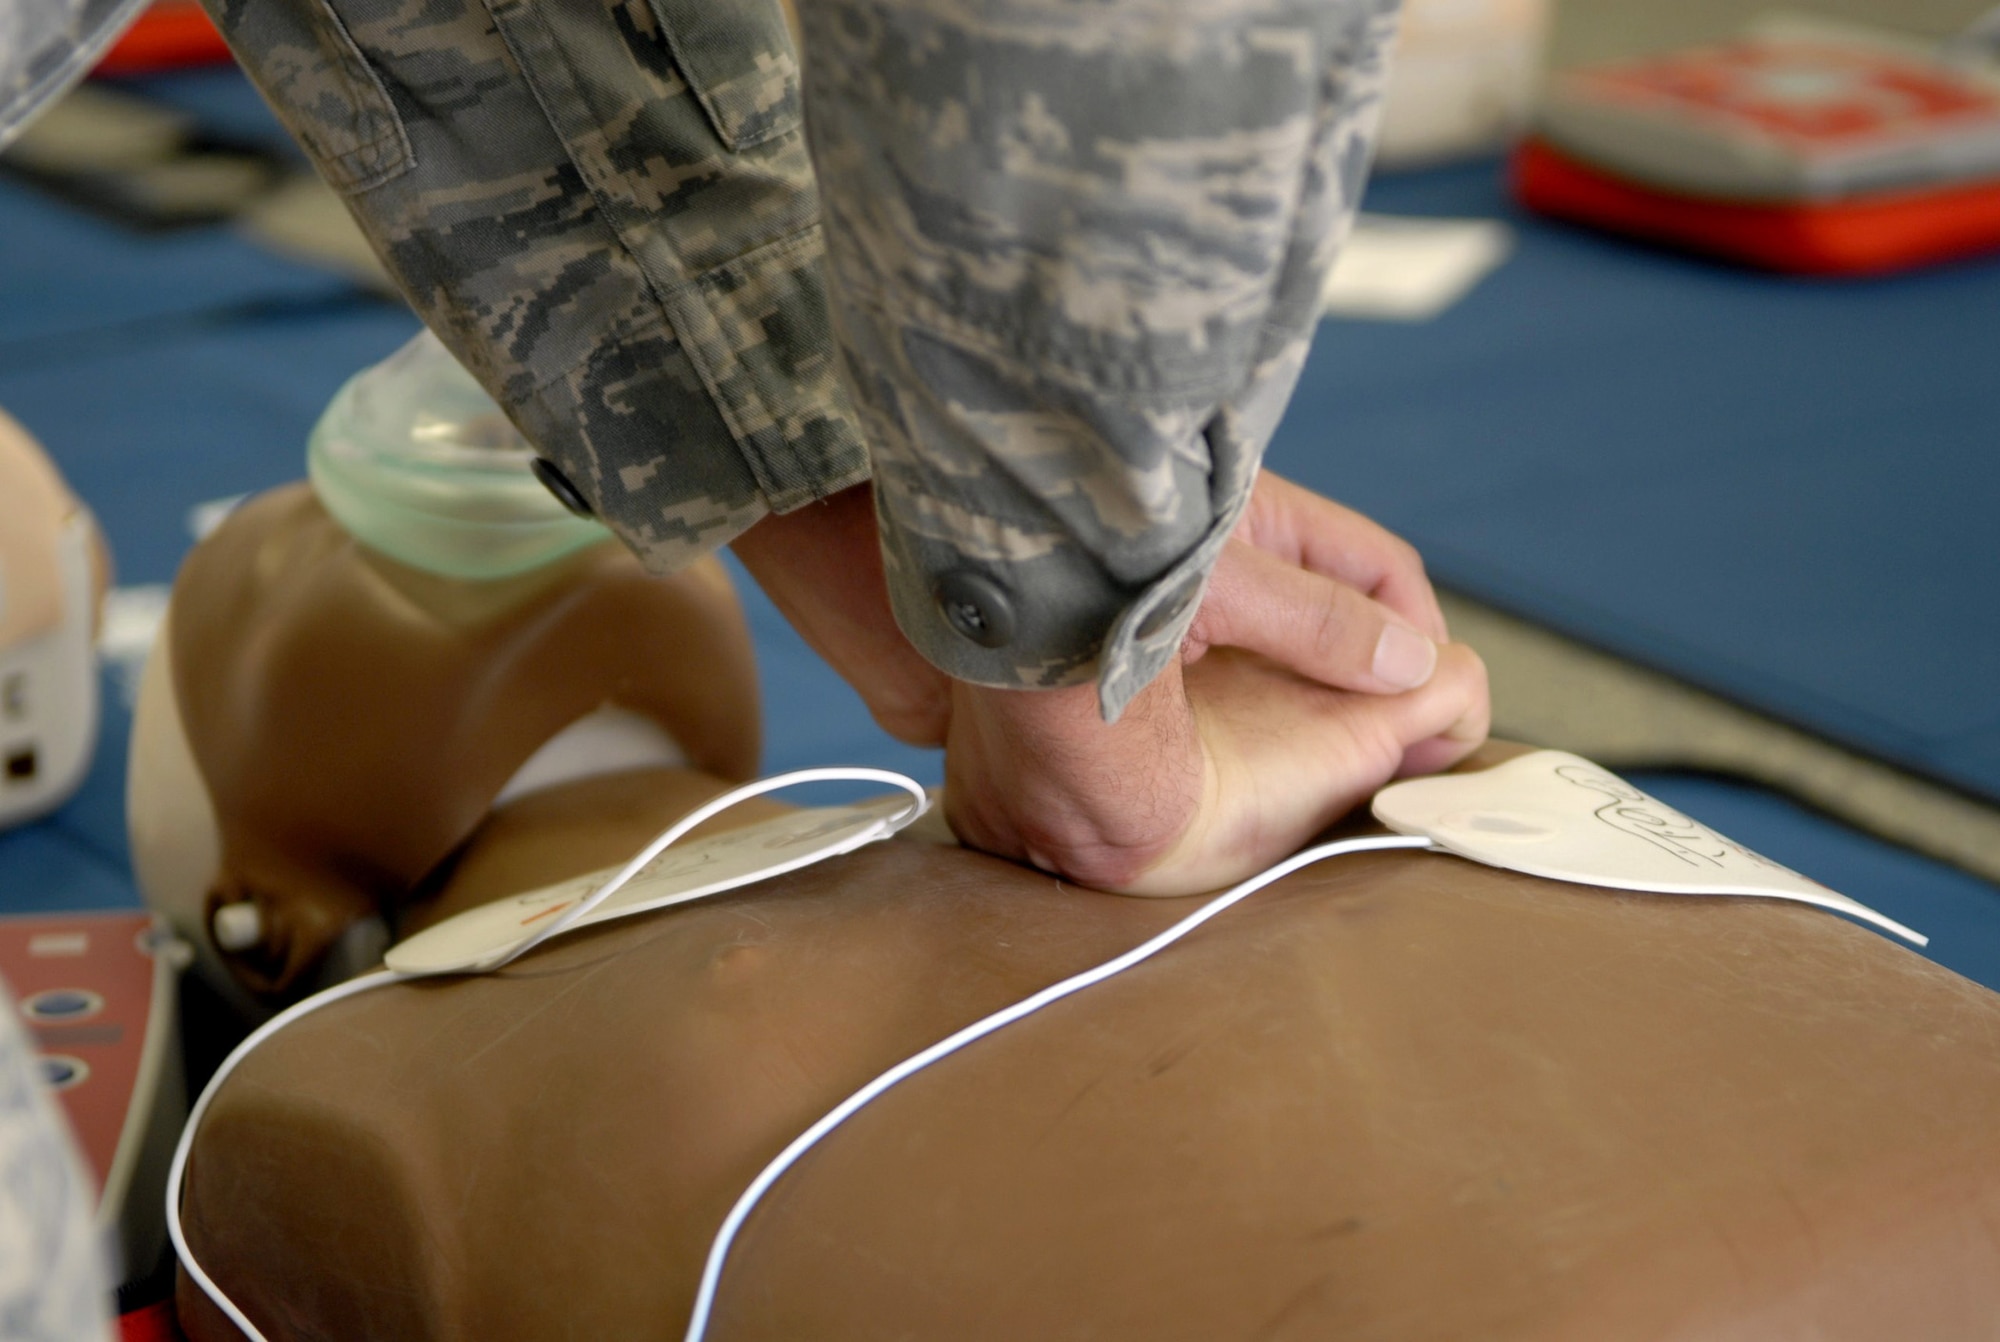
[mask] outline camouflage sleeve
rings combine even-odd
[[[551,485],[606,520],[655,572],[670,570],[731,539],[768,511],[787,511],[867,478],[869,468],[831,358],[816,197],[803,139],[796,58],[778,0],[617,0],[588,4],[501,0],[205,0],[243,66],[354,214],[404,295],[557,469]]]
[[[815,0],[800,5],[813,150],[822,190],[835,327],[855,404],[869,442],[897,619],[919,650],[952,676],[993,685],[1053,686],[1095,679],[1109,719],[1175,655],[1215,559],[1244,506],[1264,449],[1295,383],[1318,313],[1321,282],[1362,187],[1396,0]]]

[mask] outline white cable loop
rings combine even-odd
[[[1306,850],[1223,893],[1146,942],[1094,968],[1065,979],[960,1030],[885,1071],[820,1118],[772,1159],[739,1197],[712,1241],[685,1336],[687,1342],[703,1342],[725,1265],[739,1231],[763,1196],[804,1154],[854,1114],[894,1086],[937,1061],[1049,1005],[1145,961],[1244,898],[1296,870],[1326,858],[1352,852],[1433,847],[1428,838],[1393,835],[1345,839]],[[353,979],[295,1004],[254,1031],[221,1064],[191,1108],[170,1163],[166,1192],[166,1222],[174,1250],[191,1278],[249,1342],[269,1341],[199,1265],[180,1224],[180,1205],[193,1138],[215,1094],[244,1058],[276,1033],[314,1011],[381,986],[423,977],[383,970]],[[912,793],[918,814],[929,804],[920,784],[898,773],[868,768],[805,769],[750,783],[719,796],[678,820],[589,896],[524,941],[467,972],[490,973],[570,927],[629,882],[666,849],[698,825],[745,799],[795,785],[826,781],[886,783]]]
[[[178,1258],[198,1286],[250,1342],[269,1342],[201,1267],[186,1239],[179,1215],[185,1176],[194,1136],[215,1094],[238,1065],[257,1047],[287,1026],[315,1011],[374,988],[423,976],[382,970],[355,978],[296,1003],[255,1030],[224,1059],[191,1108],[171,1160],[165,1194],[167,1230]],[[920,784],[900,773],[865,767],[837,767],[800,770],[752,782],[726,792],[679,819],[585,899],[533,935],[492,960],[466,972],[492,972],[574,924],[628,883],[664,850],[700,824],[741,801],[787,787],[818,782],[882,782],[910,793],[918,815],[929,806],[928,795]],[[906,810],[888,823],[915,818]]]
[[[1303,867],[1334,856],[1363,851],[1433,848],[1428,837],[1392,835],[1361,837],[1331,842],[1303,851],[1223,893],[1146,942],[1098,966],[1061,981],[964,1028],[885,1071],[820,1118],[774,1157],[739,1197],[712,1241],[684,1342],[703,1342],[726,1261],[739,1231],[762,1197],[806,1152],[862,1108],[899,1083],[937,1061],[1053,1003],[1138,965],[1253,893]]]
[[[665,850],[700,824],[744,800],[785,788],[819,782],[880,782],[911,792],[914,810],[919,815],[929,807],[928,795],[921,785],[899,772],[861,767],[834,767],[799,770],[744,784],[699,806],[660,834],[593,893],[551,921],[533,935],[489,963],[479,965],[474,972],[488,972],[500,968],[536,946],[568,929],[624,886]],[[905,811],[895,819],[916,818]]]

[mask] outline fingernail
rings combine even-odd
[[[1423,685],[1431,676],[1437,664],[1438,652],[1436,645],[1424,636],[1404,626],[1389,623],[1384,628],[1373,657],[1372,670],[1376,678],[1400,691]]]

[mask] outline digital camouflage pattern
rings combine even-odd
[[[1264,449],[1289,398],[1317,320],[1323,277],[1361,191],[1395,12],[1382,0],[817,0],[801,7],[837,325],[874,464],[898,617],[915,641],[953,674],[982,682],[1054,686],[1096,673],[1107,718],[1174,656],[1218,551],[1240,515]],[[1014,594],[1015,641],[990,651],[950,635],[927,591],[938,574],[970,566]]]
[[[772,0],[613,0],[605,6],[463,0],[207,0],[252,75],[353,208],[424,318],[653,569],[668,570],[727,540],[768,511],[787,511],[868,476],[867,437],[897,620],[921,651],[949,674],[991,685],[1054,686],[1096,678],[1110,718],[1174,655],[1301,368],[1326,271],[1361,189],[1394,21],[1394,0],[812,0],[799,6],[844,392],[833,363],[816,196],[802,138],[797,60]],[[967,581],[1005,606],[1009,636],[990,647],[955,630],[941,597]]]
[[[652,569],[668,572],[723,544],[770,510],[787,510],[867,478],[866,458],[837,382],[822,286],[817,202],[801,130],[796,58],[778,0],[618,0],[602,5],[493,0],[208,0],[211,13],[261,90],[353,211],[388,269],[421,316]]]

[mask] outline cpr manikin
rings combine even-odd
[[[672,761],[715,780],[742,781],[754,771],[759,748],[755,682],[747,631],[721,566],[705,562],[665,580],[652,579],[601,529],[568,516],[528,472],[532,454],[463,372],[427,336],[343,388],[315,433],[309,454],[315,480],[255,497],[188,560],[142,683],[133,739],[128,802],[136,869],[149,903],[172,917],[215,978],[268,1003],[363,966],[380,953],[383,926],[428,882],[436,882],[495,804],[582,774]]]
[[[709,1336],[735,1338],[1374,1338],[1987,1337],[2000,1305],[2000,1149],[1989,1118],[2000,1103],[2000,1001],[1873,932],[1796,903],[1608,891],[1410,849],[1351,854],[1290,874],[1151,959],[954,1054],[885,1094],[803,1159],[747,1220],[723,1279]],[[253,1052],[215,1096],[194,1144],[182,1217],[199,1261],[270,1338],[680,1337],[716,1225],[772,1154],[867,1080],[968,1023],[1140,944],[1200,903],[1105,896],[911,832],[712,899],[571,931],[492,974],[382,986],[302,1018]],[[304,715],[337,717],[347,753],[409,766],[396,824],[446,850],[387,902],[402,938],[463,911],[620,862],[731,776],[700,761],[598,771],[495,802],[510,768],[441,768],[402,704],[461,699],[506,639],[455,646],[441,621],[385,619],[411,601],[397,582],[311,582],[317,564],[271,562],[253,600],[240,596],[251,558],[313,542],[334,574],[379,568],[296,490],[247,505],[190,561],[175,595],[174,670],[140,714],[146,739],[177,738],[212,804],[220,851],[257,854],[256,898],[275,923],[299,902],[351,913],[357,853],[388,870],[396,853],[360,767],[300,769],[275,813],[251,806]],[[522,657],[452,719],[477,738],[514,715],[561,725],[589,697],[549,664]],[[748,664],[718,661],[714,637],[658,635],[678,649],[633,676],[744,683]],[[324,649],[369,645],[401,677],[326,677]],[[197,702],[198,681],[288,706],[283,714],[227,716]],[[231,1337],[228,1322],[183,1282],[182,1319],[194,1339]],[[1446,798],[1442,818],[1503,843],[1504,827]],[[783,803],[762,797],[714,824],[770,822]],[[141,841],[164,870],[178,860],[164,828]],[[486,583],[460,582],[455,599],[482,610]],[[236,602],[234,623],[189,613]]]

